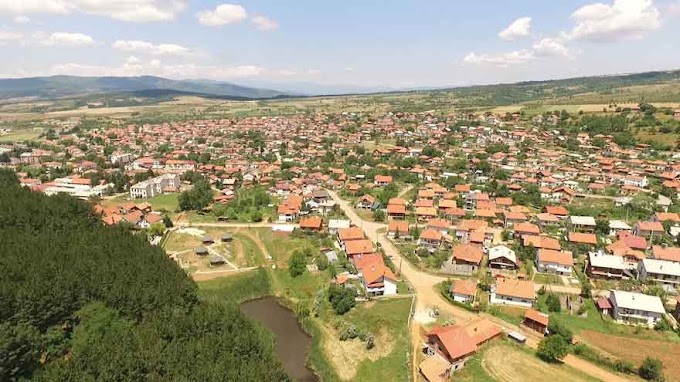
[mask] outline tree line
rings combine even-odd
[[[47,196],[22,188],[12,172],[0,169],[0,355],[0,381],[30,380],[47,381],[217,381],[232,380],[255,381],[289,379],[273,355],[273,338],[242,316],[235,304],[199,300],[196,284],[159,248],[149,245],[144,238],[117,227],[105,226],[87,203],[64,195]]]

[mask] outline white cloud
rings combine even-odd
[[[275,21],[271,19],[264,16],[256,16],[252,18],[252,21],[255,25],[257,29],[264,31],[269,31],[274,30],[278,28],[278,23]]]
[[[72,8],[66,1],[62,0],[0,0],[0,14],[10,14],[17,15],[22,14],[41,13],[66,14],[70,12]]]
[[[13,19],[14,22],[20,24],[25,24],[30,22],[31,20],[30,18],[22,15],[17,15],[19,16],[15,16]]]
[[[68,63],[56,65],[50,69],[49,74],[77,75],[86,76],[129,76],[152,75],[171,78],[203,78],[219,80],[225,80],[256,77],[269,72],[265,69],[261,67],[250,65],[246,65],[230,67],[214,66],[204,66],[193,64],[163,65],[161,61],[156,59],[147,62],[139,60],[135,57],[129,57],[121,66],[115,67],[107,66],[89,65],[74,63]]]
[[[523,37],[528,37],[531,33],[531,25],[532,17],[523,17],[516,20],[498,34],[499,37],[505,40],[509,40],[511,41]]]
[[[612,4],[595,3],[584,6],[578,9],[571,15],[576,24],[569,35],[573,39],[600,42],[608,42],[634,38],[641,38],[645,33],[659,28],[661,24],[659,11],[652,0],[613,0]]]
[[[563,39],[558,37],[559,38],[543,38],[532,46],[532,49],[536,56],[547,57],[571,57],[572,53],[570,49],[566,46]]]
[[[508,67],[512,65],[524,64],[535,59],[535,55],[531,50],[525,49],[497,54],[477,54],[473,52],[468,54],[464,57],[463,62],[467,64],[486,65],[490,65],[502,68]]]
[[[54,46],[82,46],[93,45],[95,42],[93,38],[85,34],[77,33],[56,32],[49,35],[46,39],[41,42],[43,45]]]
[[[4,30],[0,30],[0,43],[3,43],[7,41],[12,41],[19,40],[23,38],[23,34],[18,32],[8,31]]]
[[[167,43],[155,45],[149,42],[137,40],[117,40],[112,45],[113,48],[129,52],[137,52],[155,55],[173,56],[185,56],[191,54],[191,50],[180,45]]]
[[[247,12],[242,6],[234,4],[220,4],[213,10],[206,10],[198,12],[196,16],[201,24],[208,26],[218,26],[228,24],[241,22],[247,18]]]
[[[108,17],[117,20],[135,22],[164,21],[173,20],[186,6],[186,0],[0,0],[0,14],[20,15],[41,13],[54,14],[70,14],[76,12]]]

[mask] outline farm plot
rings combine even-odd
[[[545,380],[548,375],[551,382],[580,382],[593,381],[593,379],[570,367],[565,365],[549,364],[542,361],[536,357],[522,350],[510,345],[495,345],[484,352],[482,363],[484,370],[495,380],[499,382],[513,382],[536,381]]]

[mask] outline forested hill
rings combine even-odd
[[[67,196],[45,196],[20,187],[12,172],[0,169],[0,381],[31,380],[48,381],[285,381],[289,379],[273,355],[273,338],[245,318],[234,305],[199,300],[196,285],[158,248],[120,228],[104,226],[86,203]]]

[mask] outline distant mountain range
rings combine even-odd
[[[168,94],[175,92],[179,94],[190,94],[239,99],[260,99],[280,97],[288,94],[274,90],[242,86],[226,82],[195,80],[174,80],[152,76],[128,77],[89,77],[67,76],[52,76],[48,77],[41,77],[10,79],[0,79],[0,99],[21,98],[32,98],[47,99],[117,93]]]
[[[639,96],[650,101],[677,101],[680,96],[680,70],[670,70],[629,74],[532,81],[513,83],[451,87],[424,87],[405,89],[369,86],[320,84],[311,82],[286,82],[254,80],[244,80],[238,85],[234,83],[201,79],[175,80],[152,76],[126,77],[95,77],[59,76],[7,79],[0,79],[0,100],[17,99],[40,99],[75,98],[84,100],[105,97],[164,99],[181,95],[192,95],[214,98],[239,100],[264,99],[326,95],[443,91],[452,92],[459,100],[459,106],[490,105],[505,105],[538,100],[563,99],[567,101],[569,97],[594,93],[606,98],[598,101],[607,102],[616,95],[622,96],[628,94],[630,98]],[[653,88],[633,91],[628,87],[658,84],[671,85],[662,91],[657,91]]]

